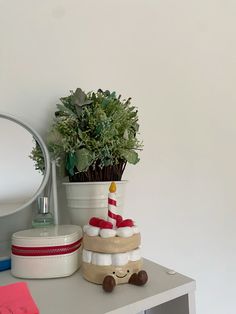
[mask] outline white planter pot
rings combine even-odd
[[[66,190],[67,206],[69,212],[70,218],[71,223],[82,226],[88,223],[89,219],[94,216],[102,218],[107,219],[108,207],[108,197],[110,182],[67,182],[62,184],[64,185]],[[126,185],[127,181],[116,181],[117,189],[117,211],[121,216],[123,212],[125,192]]]

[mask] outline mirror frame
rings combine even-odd
[[[13,214],[27,207],[33,203],[40,195],[42,193],[46,186],[49,179],[50,173],[50,158],[48,150],[43,140],[39,134],[29,125],[23,122],[19,119],[14,116],[8,114],[0,113],[0,118],[3,118],[11,121],[16,123],[28,131],[34,138],[38,143],[42,151],[45,163],[45,171],[43,179],[38,189],[35,193],[33,197],[28,201],[26,203],[15,209],[9,213],[3,215],[2,216],[0,212],[0,218],[8,216]]]

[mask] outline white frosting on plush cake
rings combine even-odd
[[[126,264],[130,261],[137,261],[141,259],[140,249],[138,247],[137,249],[123,253],[117,253],[111,254],[103,253],[99,253],[83,249],[83,251],[82,258],[83,262],[90,263],[95,265],[104,266],[114,265],[115,266],[121,266]]]

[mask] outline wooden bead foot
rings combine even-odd
[[[114,277],[110,275],[109,275],[104,278],[102,286],[103,286],[104,291],[108,292],[112,292],[113,290],[116,285],[116,283]]]
[[[142,270],[137,273],[133,273],[130,278],[129,281],[129,283],[134,285],[141,286],[145,284],[148,280],[148,276],[145,270]]]

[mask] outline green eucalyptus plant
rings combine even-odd
[[[34,146],[32,150],[30,155],[29,156],[34,162],[35,169],[41,173],[42,174],[44,174],[45,168],[44,157],[40,146],[36,140],[34,140]]]
[[[102,181],[121,180],[122,175],[127,162],[135,165],[139,160],[137,151],[142,148],[142,144],[137,138],[137,133],[139,128],[137,110],[131,103],[131,98],[122,101],[121,96],[117,97],[115,92],[103,91],[100,89],[96,92],[91,92],[85,93],[78,87],[75,92],[71,91],[69,96],[61,98],[61,103],[57,105],[57,110],[55,113],[55,119],[48,137],[48,144],[49,150],[55,159],[59,161],[69,177],[70,181]]]

